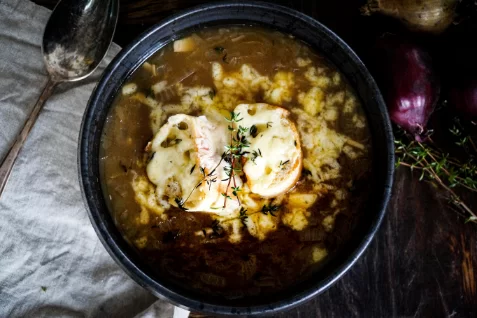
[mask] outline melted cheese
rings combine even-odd
[[[240,117],[244,119],[239,124],[245,127],[256,126],[256,137],[250,136],[249,140],[250,144],[248,151],[252,154],[260,154],[253,160],[248,160],[244,166],[243,170],[247,177],[247,182],[251,192],[258,194],[264,197],[272,197],[284,193],[294,186],[301,172],[302,162],[302,155],[299,137],[298,133],[292,121],[288,118],[289,112],[282,108],[273,106],[266,104],[241,104],[235,108],[235,113],[240,113]]]
[[[147,174],[152,183],[138,178],[132,183],[136,198],[142,209],[137,219],[137,223],[146,224],[154,217],[167,218],[166,212],[170,205],[177,206],[176,198],[186,199],[191,194],[183,206],[188,210],[214,213],[213,218],[220,222],[232,243],[240,243],[244,230],[262,241],[270,232],[275,231],[280,223],[296,231],[301,231],[308,226],[311,209],[315,202],[331,192],[335,194],[329,205],[332,209],[321,224],[328,231],[332,231],[340,200],[344,198],[343,191],[327,182],[341,177],[341,167],[337,158],[343,153],[351,158],[357,158],[364,150],[364,146],[352,141],[332,129],[328,123],[338,120],[339,114],[354,112],[359,103],[354,96],[347,91],[329,92],[326,88],[339,85],[341,79],[339,73],[327,74],[324,68],[313,67],[309,58],[296,58],[298,67],[307,69],[304,76],[311,86],[304,91],[295,91],[295,78],[293,74],[281,71],[270,77],[262,75],[250,65],[244,64],[236,71],[226,71],[218,62],[211,63],[211,75],[215,88],[201,86],[187,87],[182,84],[168,85],[164,80],[152,86],[157,101],[139,92],[132,86],[126,87],[124,93],[152,108],[151,119],[155,135],[151,148],[154,154],[147,167]],[[247,219],[241,219],[237,200],[227,200],[227,209],[222,209],[227,183],[220,180],[228,179],[223,169],[229,164],[220,161],[224,148],[231,140],[224,117],[229,117],[232,109],[243,119],[237,125],[248,128],[255,126],[258,134],[246,137],[251,146],[244,150],[249,153],[242,169],[248,182],[242,185],[240,178],[235,178],[241,189],[239,195],[242,206],[247,212]],[[291,108],[297,125],[290,120],[288,111],[280,107],[263,104],[239,104],[245,101],[253,101],[257,93],[269,104],[281,105],[295,100],[304,108]],[[311,193],[299,193],[292,189],[300,175],[303,166],[312,173],[306,179],[314,184]],[[276,216],[266,215],[260,211],[267,204],[281,205],[283,200],[288,209],[278,211]],[[314,263],[326,257],[327,251],[317,246],[311,256]],[[215,169],[216,182],[208,186],[199,167],[207,174]],[[162,96],[178,96],[177,104],[162,104]],[[365,118],[355,114],[352,119],[357,128],[364,127]],[[206,237],[213,230],[207,227],[206,232],[198,231],[196,235]],[[196,117],[186,115],[198,112],[206,116]],[[302,145],[308,156],[303,160]],[[187,129],[183,129],[183,122],[187,123]],[[145,242],[139,241],[136,245],[141,246]],[[260,153],[253,161],[254,153]],[[227,194],[233,196],[229,188]]]
[[[149,211],[163,218],[167,217],[164,213],[166,208],[170,207],[168,204],[164,206],[158,204],[155,194],[155,190],[152,184],[148,181],[146,177],[142,176],[138,176],[133,179],[132,186],[135,193],[135,200],[140,204],[141,208],[140,216],[138,221],[142,224],[147,224],[149,220]]]
[[[170,117],[168,121],[159,131],[154,138],[151,145],[152,155],[147,167],[147,174],[151,182],[157,186],[156,191],[157,198],[161,204],[178,206],[177,200],[182,200],[184,208],[190,211],[210,212],[220,214],[228,214],[239,209],[236,201],[231,200],[223,210],[223,197],[226,187],[226,183],[220,181],[226,178],[225,170],[226,162],[220,159],[226,140],[226,131],[222,125],[215,125],[203,117],[195,117],[181,114]]]
[[[278,224],[278,217],[270,215],[265,215],[262,213],[254,213],[249,216],[245,222],[249,231],[252,236],[256,237],[260,240],[265,239],[269,232],[276,231]]]
[[[327,250],[324,248],[318,246],[314,246],[312,252],[312,262],[315,263],[322,261],[328,254]]]
[[[308,225],[308,217],[310,216],[310,212],[303,208],[294,208],[285,213],[282,217],[282,222],[286,225],[293,229],[293,230],[300,231],[307,227]]]

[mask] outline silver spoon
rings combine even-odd
[[[50,97],[56,85],[62,82],[78,81],[87,77],[96,69],[107,52],[113,37],[118,16],[119,6],[118,0],[62,0],[55,7],[47,23],[43,36],[42,51],[49,77],[48,81],[16,140],[1,163],[0,168],[0,198],[17,157],[46,100]]]

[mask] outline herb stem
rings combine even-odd
[[[406,162],[402,161],[401,160],[400,165],[408,167],[412,170],[412,169],[423,170],[427,171],[430,170],[426,167],[418,166],[411,164],[410,164]],[[477,192],[477,189],[475,189],[471,188],[464,184],[459,185],[471,191],[476,192]],[[456,179],[460,180],[464,180],[464,179],[460,177],[456,177]],[[443,169],[441,169],[444,171],[447,171]]]
[[[231,123],[228,127],[230,134],[230,145],[226,147],[228,148],[227,154],[230,155],[230,171],[228,174],[228,183],[225,192],[223,194],[225,198],[223,208],[225,208],[227,203],[227,199],[231,197],[227,195],[232,181],[233,181],[233,194],[237,199],[240,206],[241,204],[240,198],[237,193],[239,190],[235,178],[237,174],[236,171],[241,171],[241,165],[237,169],[236,165],[237,161],[240,161],[247,152],[243,152],[243,147],[249,147],[249,143],[245,137],[245,132],[249,132],[251,128],[246,128],[239,125],[237,129],[235,124],[241,121],[244,118],[239,118],[240,113],[231,112],[230,119],[226,118],[227,121]]]
[[[398,164],[406,167],[408,167],[412,170],[414,169],[421,170],[427,170],[427,168],[419,166],[416,166],[412,164],[407,163],[403,161]]]
[[[436,158],[434,159],[437,163],[437,158],[442,159],[441,157],[445,157],[446,161],[456,166],[460,166],[462,164],[456,160],[447,157],[442,155],[443,151],[438,147],[430,137],[428,137],[429,140],[436,149],[436,150],[430,147],[426,147],[420,143],[417,143],[424,149],[428,152],[430,156],[432,155]],[[410,143],[410,146],[417,142],[414,141]],[[463,179],[459,177],[459,179],[463,180]]]
[[[239,197],[237,193],[235,196],[236,196],[239,206],[241,205],[241,202]],[[234,176],[233,180],[234,186],[234,188],[237,188],[235,177],[235,173]],[[234,170],[233,168],[232,170]]]
[[[233,194],[241,207],[241,201],[237,193],[240,191],[235,178],[238,172],[242,171],[242,167],[239,161],[250,152],[243,151],[243,148],[251,146],[250,145],[246,138],[245,133],[250,131],[250,128],[243,127],[239,125],[238,128],[234,125],[244,119],[239,117],[240,113],[230,112],[230,118],[225,118],[230,124],[228,128],[230,132],[230,145],[226,146],[226,151],[224,151],[219,162],[217,164],[211,171],[205,172],[205,168],[199,167],[203,177],[191,191],[185,200],[181,198],[175,198],[176,203],[184,210],[186,210],[184,206],[185,204],[190,198],[193,193],[203,182],[207,182],[210,191],[213,182],[216,182],[217,178],[215,174],[216,170],[224,159],[228,164],[230,160],[230,167],[225,167],[224,169],[229,179],[224,179],[220,181],[227,181],[227,186],[224,193],[221,194],[225,197],[223,207],[226,208],[227,204],[227,199],[231,199],[228,193],[233,180]],[[192,174],[196,166],[194,164],[189,173]],[[236,166],[238,161],[238,168]]]
[[[232,158],[231,165],[231,170],[227,186],[225,192],[224,203],[223,207],[224,209],[226,208],[227,200],[227,196],[228,190],[230,186],[232,179],[233,177],[234,179],[234,164],[235,158]]]
[[[460,187],[461,186],[473,192],[477,192],[477,189],[474,189],[470,187],[463,183],[460,183]],[[447,169],[443,167],[440,168],[449,178],[451,175]],[[433,156],[432,151],[427,152],[433,161],[438,162],[438,160]],[[456,176],[455,178],[460,181],[465,181],[462,177]],[[418,143],[419,145],[424,148],[424,147],[419,141]],[[428,164],[427,160],[426,163]],[[424,160],[424,157],[423,158]]]
[[[205,181],[209,178],[213,177],[214,175],[214,173],[224,159],[224,155],[223,154],[221,158],[215,167],[207,174],[204,173],[204,176],[191,191],[187,197],[185,201],[182,202],[182,206],[184,206],[191,196],[196,189]],[[194,166],[191,170],[191,174],[194,171],[195,165]],[[200,167],[201,170],[204,168]]]
[[[477,215],[459,198],[453,190],[446,185],[429,164],[429,163],[423,156],[423,161],[429,166],[427,167],[421,168],[426,170],[431,174],[432,178],[436,180],[442,188],[446,190],[451,196],[453,203],[460,207],[472,216],[477,219]],[[410,153],[406,153],[409,157],[417,162],[419,162],[422,160],[419,160],[411,154]]]

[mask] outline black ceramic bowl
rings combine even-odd
[[[339,37],[315,20],[294,10],[272,4],[245,2],[241,1],[200,6],[174,16],[160,23],[142,35],[118,54],[105,71],[101,80],[92,94],[84,116],[80,136],[79,151],[79,170],[83,196],[89,211],[89,216],[96,231],[103,244],[113,258],[134,280],[157,296],[164,297],[174,303],[193,310],[224,314],[253,314],[273,312],[297,305],[323,292],[346,272],[362,254],[375,234],[383,218],[390,193],[394,168],[393,137],[387,112],[381,95],[373,79],[366,68],[356,55]],[[116,95],[127,78],[149,57],[168,43],[182,35],[206,26],[232,24],[259,25],[292,34],[298,39],[307,43],[334,63],[355,89],[365,109],[372,134],[374,154],[372,198],[362,212],[352,239],[343,246],[337,255],[326,264],[322,269],[306,281],[270,297],[257,297],[239,302],[186,291],[169,283],[165,280],[153,275],[134,250],[123,238],[116,227],[105,203],[99,177],[99,151],[102,131],[106,117]]]

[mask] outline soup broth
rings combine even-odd
[[[319,53],[289,35],[257,27],[233,26],[234,27],[204,29],[167,45],[151,57],[129,78],[112,107],[104,128],[101,149],[101,175],[105,196],[116,224],[126,239],[152,269],[185,288],[231,299],[277,292],[308,277],[322,266],[350,236],[368,195],[371,161],[371,143],[366,118],[356,95],[340,72]],[[194,136],[202,125],[212,127],[206,134],[218,151],[212,155],[221,159],[214,169],[201,164],[201,148],[185,147],[198,141]],[[189,178],[193,184],[200,183],[192,188],[185,187]],[[212,190],[223,197],[210,199]],[[163,132],[169,133],[167,139],[160,139]],[[272,183],[265,183],[271,175],[275,176]],[[225,146],[214,139],[225,140]],[[203,205],[209,198],[213,204]],[[263,141],[269,134],[271,142]]]

